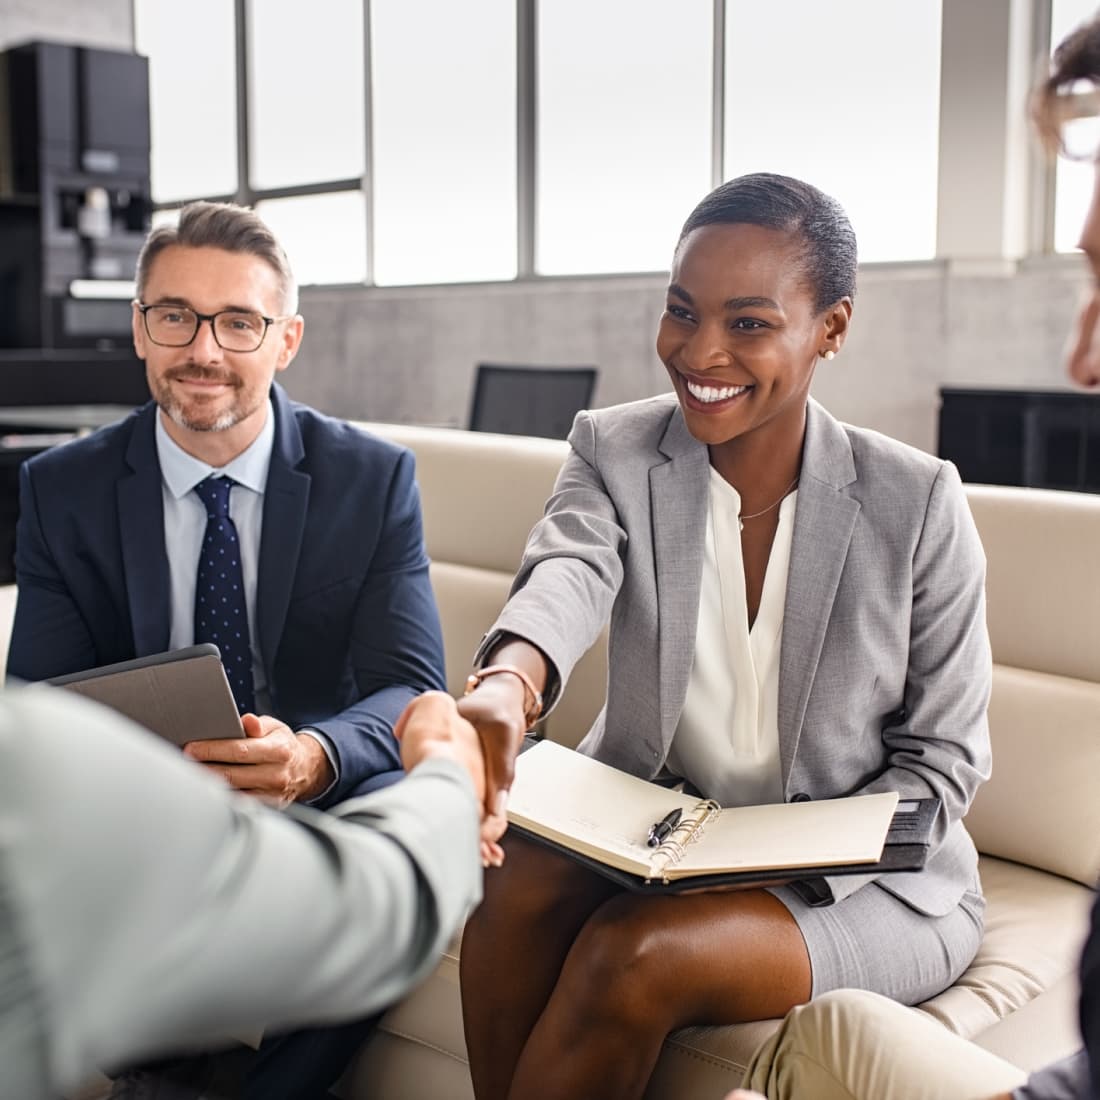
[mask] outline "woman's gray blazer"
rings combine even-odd
[[[810,401],[784,611],[778,709],[783,790],[788,801],[895,789],[904,798],[934,795],[943,800],[933,850],[924,871],[881,876],[880,885],[928,915],[944,915],[977,883],[976,851],[961,822],[978,786],[991,772],[986,711],[992,674],[984,605],[985,557],[954,465],[873,432],[843,425]],[[543,517],[531,533],[509,601],[479,650],[480,659],[503,631],[529,639],[546,654],[561,685],[610,617],[609,678],[606,705],[579,749],[642,778],[655,778],[665,762],[686,693],[695,644],[708,491],[708,449],[690,436],[673,394],[578,415],[569,438],[571,448]],[[874,876],[829,877],[834,900],[845,897]]]

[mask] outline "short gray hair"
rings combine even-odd
[[[278,276],[283,298],[282,312],[293,315],[297,310],[297,286],[284,250],[269,227],[253,210],[235,204],[200,201],[182,207],[178,224],[160,226],[151,231],[143,246],[137,262],[136,291],[139,299],[143,299],[145,287],[154,261],[161,252],[172,245],[219,248],[229,252],[255,255],[266,262]]]

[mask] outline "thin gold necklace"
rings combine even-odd
[[[792,482],[787,486],[779,497],[774,502],[764,509],[749,515],[738,514],[739,526],[739,530],[743,531],[744,521],[754,519],[769,512],[778,506],[798,483],[800,475],[796,475]]]

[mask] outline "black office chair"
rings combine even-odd
[[[542,367],[478,364],[469,422],[470,430],[563,439],[567,437],[576,412],[590,406],[597,375],[596,367]]]

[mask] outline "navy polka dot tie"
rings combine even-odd
[[[209,477],[195,486],[195,491],[206,506],[207,524],[200,554],[197,573],[194,640],[196,644],[210,642],[218,646],[231,690],[241,713],[255,711],[252,659],[238,535],[229,511],[230,491],[237,482],[227,477]]]

